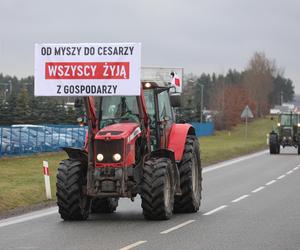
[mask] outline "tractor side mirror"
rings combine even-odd
[[[170,98],[171,106],[174,107],[180,107],[181,105],[181,98],[180,94],[172,94],[171,96],[170,94]]]
[[[82,99],[78,98],[76,98],[75,101],[74,106],[75,108],[79,108],[83,106],[83,102]]]

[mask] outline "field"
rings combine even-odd
[[[51,180],[53,203],[55,199],[55,191],[56,171],[59,161],[68,157],[63,151],[58,153],[44,154],[29,156],[0,159],[0,215],[13,208],[22,207],[41,203],[46,201],[42,165],[43,160],[47,160],[49,164]],[[253,152],[266,148],[266,135],[271,129],[273,122],[269,119],[261,119],[249,124],[248,131],[248,137],[245,139],[245,130],[243,125],[239,125],[231,131],[216,132],[214,136],[200,138],[202,164],[205,166],[217,162]]]
[[[263,149],[267,148],[267,135],[271,130],[273,128],[271,127],[277,123],[269,118],[260,119],[248,124],[248,135],[246,139],[245,134],[245,125],[239,125],[234,128],[230,131],[220,131],[216,132],[214,136],[204,137],[200,139],[201,150],[201,154],[202,162],[204,166],[232,158],[242,155],[247,154]]]
[[[3,212],[13,208],[36,204],[46,200],[43,172],[42,164],[43,160],[47,160],[49,164],[49,168],[51,179],[52,195],[55,199],[55,193],[56,169],[61,159],[63,159],[67,157],[63,151],[58,153],[48,154],[41,154],[33,156],[19,157],[0,159],[0,214]]]

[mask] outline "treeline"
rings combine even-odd
[[[256,117],[261,117],[269,114],[269,109],[275,105],[279,105],[283,102],[293,101],[294,95],[294,86],[292,80],[285,78],[283,70],[277,67],[275,61],[267,58],[264,53],[260,53],[256,52],[250,60],[245,70],[240,72],[236,70],[229,70],[225,75],[221,74],[207,74],[203,73],[200,77],[195,76],[191,74],[187,78],[183,93],[183,104],[186,109],[195,110],[195,115],[201,117],[201,102],[203,102],[203,108],[207,110],[213,110],[215,123],[217,129],[229,129],[233,126],[241,122],[240,114],[247,104],[251,109]],[[203,95],[203,100],[200,99]]]
[[[190,74],[185,77],[186,80],[182,95],[182,99],[183,109],[195,120],[204,120],[201,109],[213,111],[213,118],[217,129],[229,129],[233,126],[241,122],[240,114],[247,104],[251,109],[256,117],[261,117],[269,113],[269,109],[275,105],[284,102],[292,101],[294,97],[294,86],[292,81],[284,76],[284,72],[276,65],[275,61],[268,58],[262,53],[257,52],[252,56],[244,71],[230,70],[225,74],[207,74],[203,73],[200,77]],[[0,74],[0,125],[23,124],[76,124],[76,118],[82,116],[83,110],[75,110],[73,106],[67,106],[68,101],[74,102],[74,98],[60,97],[33,97],[33,87],[34,78],[32,76],[20,79],[13,77]]]
[[[0,75],[0,125],[23,124],[76,124],[76,118],[80,116],[83,112],[82,110],[75,110],[73,106],[67,106],[67,98],[51,97],[34,97],[33,92],[34,87],[33,84],[34,78],[30,77],[19,79],[15,77]]]

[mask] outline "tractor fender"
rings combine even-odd
[[[176,195],[180,195],[181,194],[180,183],[180,174],[175,160],[175,156],[173,151],[166,149],[160,149],[153,151],[145,156],[144,162],[145,161],[150,158],[155,157],[163,157],[168,158],[171,160],[172,164],[172,168],[174,176],[175,191]]]
[[[78,160],[82,162],[84,166],[87,166],[88,159],[88,155],[86,151],[79,148],[67,147],[62,147],[63,150],[68,154],[69,158],[74,160]]]
[[[277,133],[274,131],[273,131],[269,133],[269,138],[273,137],[272,138],[272,139],[276,138],[277,140],[279,136],[278,133]]]
[[[184,149],[187,135],[196,135],[194,127],[190,124],[184,123],[186,124],[173,124],[169,137],[168,144],[168,149],[174,152],[175,156],[175,161],[181,161],[183,154]]]

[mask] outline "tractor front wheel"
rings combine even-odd
[[[270,154],[279,154],[280,152],[280,144],[278,142],[278,138],[277,134],[270,134],[269,137],[269,146]]]
[[[180,174],[180,185],[182,193],[180,196],[175,196],[174,212],[179,213],[186,213],[197,212],[199,209],[201,201],[202,181],[202,170],[200,156],[199,144],[198,139],[194,136],[188,136],[186,139],[185,147],[182,159],[178,166]]]
[[[164,158],[151,158],[144,163],[143,176],[142,180],[141,193],[142,202],[143,214],[146,219],[153,220],[162,220],[169,219],[172,215],[174,200],[175,189],[174,180],[174,174],[172,170],[172,164],[170,159],[162,157]]]
[[[88,218],[90,210],[90,199],[87,195],[86,188],[87,190],[86,184],[87,182],[85,169],[81,162],[76,160],[69,159],[61,161],[60,165],[58,169],[56,186],[57,188],[57,204],[59,208],[59,212],[62,219],[67,220],[85,220]]]

